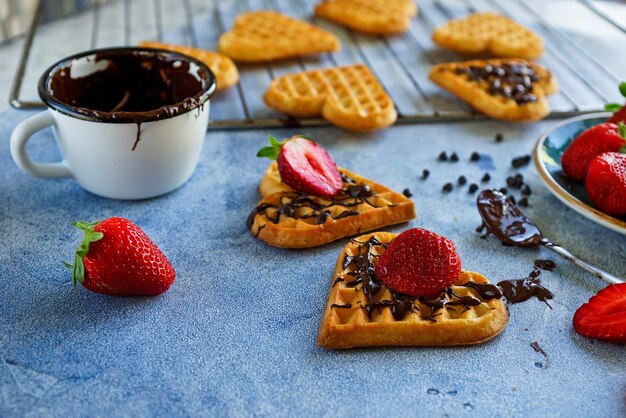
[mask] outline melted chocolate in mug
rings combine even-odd
[[[134,150],[139,140],[141,123],[173,117],[196,108],[200,110],[214,89],[214,77],[206,66],[194,60],[166,51],[145,50],[128,48],[95,51],[87,55],[72,57],[63,61],[46,72],[40,81],[39,92],[43,100],[52,107],[66,114],[83,119],[114,123],[126,123],[131,122],[137,124],[137,136],[132,149]]]

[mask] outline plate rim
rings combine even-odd
[[[563,120],[547,128],[539,137],[533,149],[533,157],[534,163],[542,181],[548,188],[550,192],[570,208],[587,218],[599,224],[619,233],[626,235],[626,222],[606,214],[593,207],[588,205],[570,193],[557,183],[546,168],[541,152],[543,146],[547,138],[555,131],[563,126],[583,120],[611,116],[612,112],[598,112],[577,116]]]

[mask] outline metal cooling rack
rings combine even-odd
[[[432,29],[448,20],[478,11],[493,11],[513,18],[542,36],[546,44],[546,52],[540,61],[554,72],[562,90],[549,98],[552,111],[549,117],[560,118],[602,109],[604,103],[623,100],[616,89],[619,81],[625,77],[626,59],[615,46],[626,42],[626,28],[593,2],[586,0],[565,0],[554,2],[539,0],[418,0],[419,13],[406,34],[390,37],[370,37],[312,16],[315,0],[91,0],[92,8],[62,21],[71,42],[48,35],[50,25],[39,25],[42,8],[48,0],[41,0],[29,29],[12,88],[10,100],[12,106],[21,109],[38,108],[44,105],[39,101],[22,97],[22,85],[30,86],[30,97],[36,97],[34,86],[39,75],[53,60],[76,52],[76,37],[82,38],[81,49],[135,44],[139,41],[153,39],[216,50],[219,35],[230,27],[238,14],[249,10],[272,9],[309,21],[336,34],[341,40],[342,50],[337,53],[257,65],[239,65],[241,82],[235,87],[217,94],[212,101],[212,120],[210,128],[238,128],[294,125],[325,125],[324,120],[293,120],[265,106],[261,97],[272,79],[284,74],[310,69],[363,62],[373,70],[395,102],[399,116],[398,123],[442,122],[483,118],[468,106],[429,82],[427,76],[432,64],[464,59],[459,55],[435,46],[431,39]],[[43,64],[28,64],[35,57],[49,57]]]

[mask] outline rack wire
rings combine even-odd
[[[406,33],[387,37],[374,37],[360,34],[312,15],[315,0],[93,0],[90,8],[60,22],[40,26],[41,10],[49,0],[40,0],[28,31],[11,92],[10,104],[17,109],[41,108],[43,104],[35,98],[34,88],[38,76],[51,62],[82,49],[135,44],[141,40],[156,40],[216,50],[219,35],[231,27],[236,16],[243,12],[262,9],[275,10],[308,21],[334,33],[341,40],[342,48],[340,52],[263,64],[238,65],[242,81],[235,87],[218,93],[211,102],[212,119],[209,128],[243,128],[294,125],[323,125],[328,123],[320,119],[293,119],[268,108],[263,102],[262,96],[272,79],[288,73],[360,62],[367,64],[377,76],[395,102],[399,116],[398,123],[443,122],[484,118],[468,106],[428,81],[428,73],[433,64],[467,59],[453,52],[439,48],[430,40],[434,28],[450,19],[481,11],[493,11],[513,18],[542,36],[546,43],[546,52],[540,61],[554,72],[562,89],[549,99],[552,111],[549,117],[559,118],[601,110],[604,103],[621,100],[617,87],[626,66],[626,59],[605,49],[626,42],[626,27],[589,0],[567,0],[556,2],[546,2],[539,0],[418,0],[419,13]],[[31,88],[25,99],[21,88],[26,85]],[[581,23],[572,25],[572,19]]]

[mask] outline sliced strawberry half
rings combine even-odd
[[[581,306],[576,312],[573,319],[573,325],[576,332],[581,335],[587,337],[622,344],[626,344],[626,283],[612,284],[601,290],[586,303]]]
[[[419,228],[414,228],[403,232],[394,239],[380,258],[375,270],[375,277],[393,290],[416,297],[421,296],[429,296],[446,289],[458,280],[461,270],[461,261],[453,242],[446,238],[430,231]]]
[[[277,160],[278,168],[282,181],[296,191],[302,193],[330,197],[334,196],[341,191],[343,186],[342,179],[336,164],[330,155],[319,145],[307,137],[298,135],[280,142],[270,135],[270,146],[260,149],[257,156],[266,157]]]

